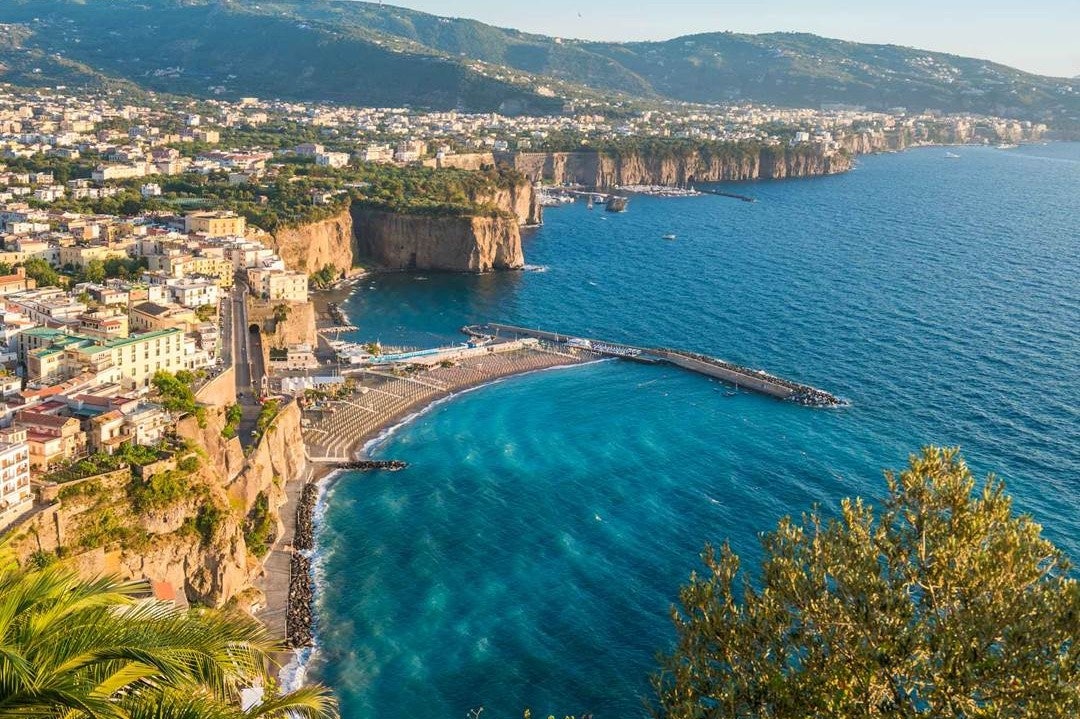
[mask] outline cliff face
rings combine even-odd
[[[352,224],[358,254],[385,269],[466,272],[483,272],[524,268],[520,227],[542,223],[542,210],[532,182],[522,182],[510,188],[502,188],[471,197],[472,202],[495,206],[502,214],[496,217],[482,217],[399,214],[355,204],[352,209]]]
[[[256,598],[251,581],[261,570],[261,562],[249,554],[243,527],[261,494],[268,499],[270,521],[281,531],[279,509],[285,502],[285,482],[298,480],[306,469],[298,406],[287,405],[246,459],[237,439],[224,439],[220,434],[225,422],[223,408],[208,408],[206,426],[201,429],[192,417],[177,425],[177,434],[206,452],[198,470],[182,479],[184,492],[167,503],[146,507],[132,501],[132,488],[137,481],[127,469],[60,489],[58,500],[14,532],[11,546],[21,564],[35,554],[59,556],[88,578],[112,573],[123,579],[149,579],[170,584],[190,601],[217,607],[236,597]]]
[[[361,253],[383,268],[395,270],[422,270],[464,272],[482,272],[524,268],[524,263],[519,226],[515,219],[507,217],[449,217],[399,214],[353,206],[354,227]]]
[[[491,204],[504,211],[512,213],[518,220],[520,226],[534,226],[542,224],[542,209],[533,182],[524,182],[507,189],[500,189],[482,196],[472,198],[475,202]]]
[[[852,164],[847,153],[825,153],[809,150],[765,147],[759,151],[740,151],[722,157],[695,152],[660,156],[640,153],[629,153],[616,156],[591,151],[558,153],[516,153],[502,158],[533,181],[544,181],[605,189],[625,185],[682,185],[697,182],[712,182],[818,176],[846,171]]]
[[[282,258],[288,268],[310,274],[320,270],[327,265],[332,265],[341,275],[347,275],[353,268],[355,257],[355,244],[351,213],[346,209],[331,218],[293,228],[282,228],[266,239]]]

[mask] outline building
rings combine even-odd
[[[16,412],[14,426],[25,431],[30,466],[39,471],[45,471],[54,464],[81,456],[86,447],[86,434],[82,431],[80,421],[73,417],[49,413],[35,409],[29,409]]]
[[[30,472],[29,449],[25,430],[18,428],[0,429],[0,531],[33,506],[33,500],[30,484]]]
[[[185,215],[185,232],[205,234],[210,237],[244,236],[246,228],[246,219],[229,212],[197,212]]]
[[[26,277],[24,268],[20,267],[15,269],[14,274],[0,276],[0,296],[6,296],[13,293],[22,292],[36,288],[36,281],[30,278]]]
[[[107,380],[118,379],[128,389],[146,388],[157,371],[175,372],[187,368],[184,341],[185,330],[174,327],[125,337],[107,340],[42,328],[26,331],[20,334],[20,351],[24,352],[28,382],[44,384],[62,381],[85,373]]]
[[[349,163],[350,157],[348,153],[338,152],[326,152],[324,153],[319,153],[315,155],[315,165],[336,168],[346,167]]]
[[[308,276],[300,272],[282,270],[258,268],[248,269],[248,284],[255,295],[265,300],[295,302],[308,302]]]
[[[167,286],[172,301],[184,307],[195,308],[206,306],[217,308],[220,298],[220,286],[216,280],[183,279],[177,280],[170,280]]]
[[[130,326],[133,331],[140,332],[154,331],[172,328],[177,328],[185,332],[190,331],[200,323],[196,314],[192,309],[169,303],[144,302],[132,306],[129,312]]]
[[[81,334],[101,339],[125,338],[129,333],[129,318],[119,307],[103,307],[85,312],[79,316],[80,323],[77,331]]]

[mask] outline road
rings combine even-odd
[[[242,418],[236,433],[245,447],[253,442],[257,418],[261,407],[257,399],[265,371],[260,334],[250,332],[247,316],[247,300],[249,289],[239,272],[228,299],[229,309],[222,315],[228,318],[223,322],[223,347],[227,347],[235,366],[235,385],[238,402],[242,410]]]

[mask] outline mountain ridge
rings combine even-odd
[[[522,113],[550,113],[562,110],[565,102],[685,102],[703,104],[751,102],[793,107],[847,104],[883,110],[898,107],[996,115],[1061,124],[1080,123],[1080,89],[1073,80],[1035,75],[994,62],[896,45],[859,43],[803,33],[761,33],[707,32],[656,41],[610,42],[557,38],[396,7],[349,0],[116,0],[7,0],[0,9],[0,23],[16,23],[30,31],[22,45],[155,90],[225,96],[252,94],[298,100]]]

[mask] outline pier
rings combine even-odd
[[[489,323],[484,325],[467,326],[461,331],[475,338],[493,338],[508,336],[515,338],[530,337],[578,351],[589,351],[599,355],[641,362],[671,365],[716,379],[732,385],[778,399],[812,407],[836,407],[845,404],[843,400],[823,390],[713,357],[678,349],[644,347],[609,341],[577,337],[558,332],[526,328],[497,323]]]
[[[746,202],[752,203],[757,202],[756,198],[749,196],[708,188],[693,188],[696,192],[715,195],[725,197],[736,199]]]

